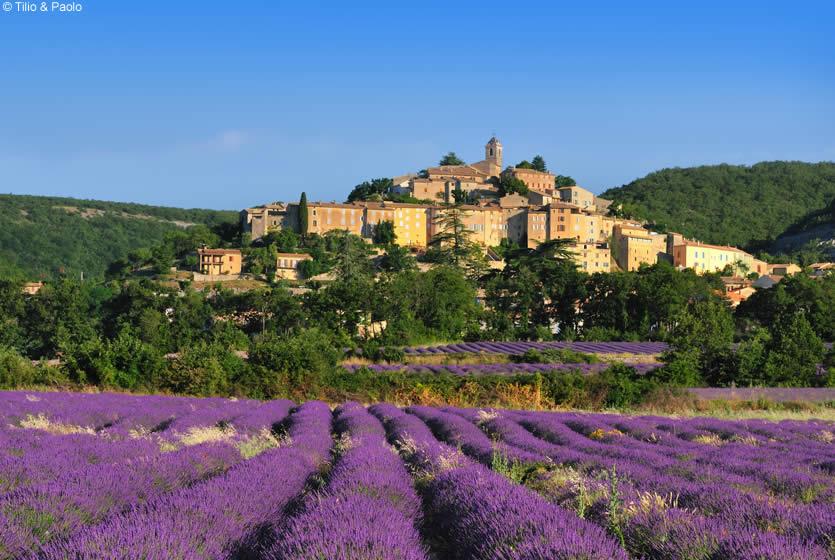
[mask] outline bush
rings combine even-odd
[[[622,408],[635,406],[641,402],[657,385],[652,379],[638,375],[634,369],[623,364],[615,364],[594,377],[590,377],[591,392],[605,395],[602,399],[604,406],[611,408]]]
[[[541,350],[531,349],[520,355],[511,355],[511,361],[518,363],[563,363],[567,364],[574,363],[599,363],[599,358],[592,354],[588,354],[567,349],[551,349]]]
[[[771,385],[784,386],[809,386],[820,384],[821,380],[818,374],[818,368],[824,357],[824,348],[822,342],[817,336],[803,313],[796,313],[790,316],[783,317],[772,327],[772,339],[768,349],[768,356],[766,360],[764,369],[766,381]]]
[[[11,348],[0,346],[0,388],[13,388],[33,384],[37,382],[38,369],[28,360]]]
[[[399,363],[403,361],[405,357],[405,353],[401,348],[392,346],[382,346],[372,341],[367,343],[362,347],[361,356],[374,362],[379,362],[384,361],[390,363]]]
[[[324,383],[324,376],[335,367],[343,353],[327,333],[316,328],[304,330],[294,336],[282,337],[272,334],[265,335],[256,340],[250,348],[249,358],[251,367],[259,368],[268,377],[265,381],[266,391],[277,394],[289,394],[288,391],[301,390],[301,396],[308,398],[315,398]]]
[[[170,363],[168,368],[161,372],[158,378],[154,380],[154,386],[169,391],[177,393],[202,396],[229,394],[232,388],[232,382],[244,371],[245,365],[242,359],[229,352],[227,348],[216,344],[198,343],[180,352],[179,356]]]
[[[664,366],[653,371],[649,376],[656,381],[680,387],[696,387],[705,384],[701,373],[702,359],[702,353],[697,347],[683,350],[678,350],[665,353],[661,359],[665,362]]]

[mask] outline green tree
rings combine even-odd
[[[97,325],[99,314],[96,310],[90,287],[70,279],[62,278],[57,281],[46,284],[37,294],[27,299],[25,316],[22,322],[26,333],[26,353],[33,358],[54,358],[58,352],[67,351],[88,340],[97,338]]]
[[[506,255],[506,265],[503,270],[491,272],[485,284],[486,300],[492,311],[489,318],[492,330],[500,337],[512,337],[537,338],[543,333],[558,328],[563,338],[572,338],[576,332],[578,318],[576,308],[578,302],[584,299],[584,275],[578,271],[570,249],[571,240],[558,239],[541,243],[535,249],[521,248]]]
[[[299,231],[302,239],[306,238],[308,234],[308,209],[306,192],[302,192],[300,197],[299,206],[299,213],[298,217],[299,223]]]
[[[498,192],[499,196],[505,196],[509,194],[519,194],[523,195],[527,194],[529,190],[527,184],[520,179],[513,177],[512,172],[508,169],[501,175],[498,187]]]
[[[250,364],[259,374],[260,382],[267,387],[265,392],[269,395],[284,395],[299,399],[308,398],[317,398],[324,388],[327,374],[334,369],[342,354],[338,342],[327,333],[317,328],[310,328],[289,337],[279,337],[269,334],[257,338],[250,347],[249,358]]]
[[[36,382],[37,374],[37,369],[30,361],[22,356],[14,349],[7,346],[0,345],[0,388],[5,389],[10,389],[33,384]]]
[[[366,181],[354,187],[347,197],[347,202],[375,200],[384,200],[390,193],[393,183],[392,179],[388,178],[378,178],[370,181]]]
[[[202,396],[208,396],[228,394],[235,378],[245,370],[245,365],[241,359],[230,352],[223,346],[200,341],[184,349],[175,359],[170,362],[168,369],[162,372],[156,382],[158,387],[175,393]]]
[[[572,186],[576,186],[576,182],[571,176],[556,175],[555,180],[555,186],[558,188]]]
[[[439,165],[444,166],[465,165],[465,162],[456,155],[456,153],[451,151],[444,155],[439,162]]]
[[[416,259],[412,256],[407,248],[397,245],[387,245],[385,253],[380,260],[380,268],[384,271],[392,273],[396,273],[414,270],[417,268],[417,264]]]
[[[470,277],[475,277],[481,273],[486,265],[482,249],[478,244],[471,239],[472,233],[467,227],[465,222],[468,212],[464,207],[463,201],[457,200],[451,203],[443,203],[439,212],[434,221],[436,232],[429,242],[430,249],[426,257],[437,263],[451,265],[467,270]]]
[[[374,229],[373,238],[374,243],[382,245],[391,245],[395,243],[396,237],[394,222],[390,220],[385,220],[378,223]]]
[[[816,335],[804,313],[799,312],[781,316],[771,329],[771,342],[768,347],[768,355],[764,368],[766,381],[769,385],[784,386],[810,386],[821,384],[817,370],[824,357],[824,348],[820,338]]]
[[[535,155],[531,162],[533,170],[534,169],[541,172],[547,172],[547,168],[546,163],[544,159],[541,155]]]
[[[277,252],[288,253],[293,253],[298,251],[301,243],[299,235],[291,229],[286,228],[282,228],[278,230],[271,230],[261,238],[262,245],[274,245]]]
[[[596,273],[589,277],[586,283],[587,298],[581,303],[580,311],[584,335],[594,329],[597,333],[605,331],[614,332],[614,339],[626,339],[635,337],[639,334],[634,330],[637,326],[633,319],[633,300],[635,287],[638,279],[636,274],[627,272],[615,272],[611,273]]]
[[[0,346],[22,350],[24,346],[24,331],[22,323],[25,313],[26,306],[22,290],[22,284],[16,281],[0,280]]]
[[[475,287],[470,283],[459,268],[448,266],[437,266],[426,272],[410,270],[382,279],[380,291],[382,296],[378,310],[381,317],[385,317],[388,322],[384,337],[389,344],[419,343],[440,340],[460,340],[478,330],[481,313],[476,301]]]

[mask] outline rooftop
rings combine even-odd
[[[238,249],[218,249],[202,248],[198,248],[198,254],[207,255],[240,255],[241,251]]]

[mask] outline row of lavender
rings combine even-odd
[[[783,422],[778,424],[762,421],[731,422],[705,419],[675,420],[663,418],[511,411],[489,411],[411,407],[406,411],[421,418],[439,439],[462,450],[466,455],[487,465],[496,463],[497,455],[513,462],[516,471],[534,478],[528,482],[552,501],[573,509],[580,515],[610,529],[633,558],[678,558],[824,559],[835,555],[835,452],[832,422]]]
[[[610,367],[610,363],[599,362],[601,363],[519,363],[485,364],[439,365],[423,364],[375,364],[365,365],[347,364],[343,366],[349,371],[354,372],[363,367],[377,373],[388,372],[402,372],[412,374],[450,374],[463,376],[484,375],[509,375],[575,371],[585,374],[598,373]],[[630,364],[638,373],[644,374],[661,366],[661,363],[641,363],[637,364]]]
[[[0,481],[16,480],[0,493],[0,558],[431,558],[586,559],[621,558],[786,559],[825,558],[832,554],[835,459],[832,422],[733,422],[710,420],[443,408],[343,405],[334,411],[316,401],[294,408],[292,403],[98,395],[0,393]],[[266,430],[283,434],[281,443],[247,460],[235,445]],[[189,444],[184,436],[207,429],[228,435],[224,440]],[[17,464],[39,465],[12,476]],[[52,474],[39,479],[40,467]]]
[[[379,419],[357,404],[347,403],[332,413],[325,404],[313,401],[287,412],[287,403],[244,403],[254,413],[262,408],[278,406],[288,435],[284,444],[247,461],[231,460],[210,474],[157,488],[153,483],[166,470],[145,464],[148,473],[135,483],[129,479],[140,474],[138,469],[130,470],[136,456],[92,467],[54,485],[23,485],[6,493],[0,510],[6,514],[0,535],[0,558],[183,558],[379,558],[428,559],[443,547],[450,558],[561,558],[627,558],[621,548],[602,530],[479,465],[436,440],[418,418],[389,407],[424,428],[420,435],[432,446],[433,456],[412,448],[413,456],[422,456],[433,477],[459,490],[456,495],[428,481],[417,485],[399,456],[386,442],[387,433]],[[74,405],[63,405],[59,396],[1,393],[4,434],[38,434],[94,440],[116,446],[145,432],[120,433],[108,431],[109,426],[84,423],[108,417],[107,425],[129,423],[129,417],[149,417],[142,409],[121,418],[108,415],[101,402],[113,403],[113,396],[66,396]],[[158,425],[155,418],[141,427],[164,432],[185,420],[192,426],[201,414],[209,424],[206,428],[234,425],[241,406],[239,402],[182,402],[151,398],[158,406],[179,409],[184,415]],[[92,483],[96,477],[109,476],[126,487],[119,496]],[[83,512],[68,523],[53,523],[61,509]],[[27,461],[27,449],[2,447],[2,453]],[[411,431],[396,436],[401,443],[411,438]],[[54,418],[44,401],[57,405]],[[33,417],[42,418],[37,426],[26,423]],[[440,535],[443,545],[426,535]],[[160,455],[148,448],[148,457]],[[410,455],[410,466],[419,465]],[[332,429],[338,437],[333,446]]]
[[[635,354],[639,355],[658,354],[667,350],[668,346],[663,342],[582,342],[549,341],[545,342],[472,342],[432,346],[410,347],[403,348],[406,354],[413,355],[476,353],[522,354],[529,350],[568,349],[579,352],[594,354]]]

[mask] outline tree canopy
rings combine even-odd
[[[465,162],[457,156],[455,152],[450,151],[440,159],[439,165],[445,166],[446,165],[465,165]]]
[[[108,268],[116,259],[126,259],[131,252],[158,244],[168,235],[184,234],[191,227],[200,226],[217,237],[232,243],[239,232],[237,212],[206,210],[193,210],[66,198],[13,195],[0,195],[0,273],[1,278],[54,279],[62,275],[79,277],[82,271],[86,279],[102,279]],[[166,255],[157,255],[164,261]]]
[[[825,208],[835,196],[835,163],[815,163],[772,161],[748,166],[727,164],[686,168],[674,168],[657,171],[623,186],[605,191],[600,196],[621,204],[627,214],[653,222],[660,228],[671,230],[709,243],[747,246],[756,241],[776,238],[794,223],[808,213]]]

